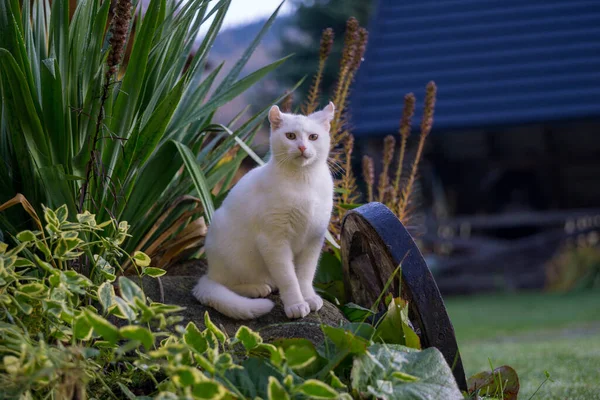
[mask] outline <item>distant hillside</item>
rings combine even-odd
[[[257,35],[267,19],[253,23],[224,30],[219,33],[209,54],[210,72],[224,61],[222,70],[217,78],[216,87],[218,83],[230,70]],[[278,54],[279,38],[289,24],[292,17],[286,16],[277,18],[265,35],[242,71],[241,76],[242,77],[276,60]],[[276,83],[273,77],[267,77],[256,86],[221,108],[215,118],[221,123],[227,123],[245,107],[262,103],[257,97],[265,88],[275,87]],[[257,136],[256,144],[259,150],[263,150],[267,138],[264,134]],[[246,117],[252,116],[252,111],[246,111]],[[202,38],[198,39],[199,44]]]

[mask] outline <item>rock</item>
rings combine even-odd
[[[312,312],[303,319],[289,320],[285,314],[283,307],[278,295],[271,295],[267,297],[275,302],[275,307],[269,314],[254,320],[238,321],[225,316],[212,308],[203,306],[192,296],[191,291],[200,276],[206,273],[206,264],[200,260],[193,260],[178,264],[169,269],[167,274],[160,278],[160,282],[157,278],[144,277],[140,283],[140,278],[128,277],[139,283],[150,300],[178,305],[186,308],[181,314],[184,318],[183,324],[193,321],[200,329],[204,329],[204,314],[208,309],[211,320],[232,338],[240,326],[245,325],[261,334],[264,341],[271,342],[279,338],[307,338],[317,345],[322,342],[324,337],[320,325],[324,324],[334,326],[349,322],[336,306],[325,300],[322,309],[317,312]],[[162,283],[164,298],[162,298],[160,286]]]

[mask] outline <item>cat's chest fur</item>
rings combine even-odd
[[[321,236],[327,227],[331,213],[333,201],[333,182],[328,170],[313,174],[309,179],[282,179],[278,177],[271,177],[280,182],[277,191],[267,192],[264,205],[268,207],[266,211],[265,228],[278,230],[280,234],[290,239],[292,243],[300,247],[307,241]]]

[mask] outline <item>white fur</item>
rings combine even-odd
[[[333,102],[322,110],[307,116],[281,113],[276,105],[272,107],[269,114],[271,125],[271,158],[265,165],[251,170],[235,185],[214,215],[206,237],[205,248],[208,261],[208,272],[193,289],[193,294],[201,303],[212,307],[224,314],[237,319],[252,319],[272,311],[273,301],[249,297],[266,297],[273,289],[278,288],[288,318],[301,318],[322,307],[323,301],[314,291],[312,283],[333,207],[333,181],[327,162],[330,146],[329,125],[334,113]],[[286,132],[292,132],[297,136],[293,141],[286,137]],[[318,134],[317,140],[309,140],[309,134]],[[300,148],[305,145],[304,155]]]

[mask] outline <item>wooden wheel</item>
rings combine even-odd
[[[409,318],[421,340],[423,348],[432,347],[439,349],[452,369],[455,378],[460,389],[467,390],[465,375],[454,331],[438,288],[424,259],[409,233],[395,215],[383,204],[374,202],[362,206],[347,213],[342,223],[341,246],[345,285],[348,299],[364,307],[370,308],[383,290],[386,283],[398,265],[402,265],[402,280],[401,297],[409,302]],[[396,296],[398,295],[398,278],[386,290]],[[385,304],[379,304],[379,310],[384,312]]]

